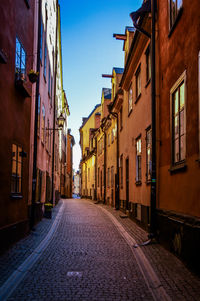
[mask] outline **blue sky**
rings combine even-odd
[[[63,83],[70,109],[70,115],[68,119],[68,128],[71,128],[71,132],[75,139],[76,144],[73,153],[73,168],[77,171],[81,155],[79,143],[79,129],[82,123],[82,117],[87,117],[93,109],[96,104],[101,102],[101,91],[103,87],[111,88],[111,83],[110,79],[102,78],[101,74],[112,74],[112,67],[123,67],[124,55],[122,48],[124,42],[113,39],[113,33],[125,33],[125,26],[132,26],[132,22],[129,14],[133,11],[138,9],[142,5],[142,0],[89,0],[79,1],[59,0],[61,11],[61,26],[62,46],[63,68]]]

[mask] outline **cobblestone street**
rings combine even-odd
[[[18,243],[0,258],[1,288],[1,300],[88,300],[171,300],[200,300],[200,282],[198,278],[187,270],[183,264],[175,257],[156,243],[145,247],[133,248],[133,241],[140,242],[146,238],[146,233],[142,230],[129,219],[120,219],[120,212],[103,205],[97,205],[90,201],[79,199],[70,199],[60,201],[53,211],[53,220],[44,219],[28,237]],[[11,282],[15,283],[13,275],[16,271],[20,274],[17,286],[14,290]],[[45,232],[50,234],[45,241]],[[24,260],[27,260],[26,265],[22,266]],[[34,256],[30,255],[34,251]]]

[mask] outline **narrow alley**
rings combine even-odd
[[[140,243],[146,239],[147,233],[137,226],[134,222],[122,215],[121,211],[117,211],[110,207],[83,199],[63,199],[53,210],[53,219],[43,219],[31,234],[13,246],[10,250],[0,257],[0,268],[1,280],[0,300],[55,300],[114,300],[182,300],[200,300],[200,280],[190,272],[186,268],[175,256],[165,250],[158,244],[154,243],[147,246],[135,248],[135,243]]]

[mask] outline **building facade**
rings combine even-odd
[[[71,135],[71,129],[68,129],[67,134],[67,147],[66,162],[65,179],[64,183],[65,191],[65,197],[70,198],[72,198],[73,179],[73,147],[75,143],[75,141],[73,135]]]
[[[145,0],[138,11],[131,14],[134,27],[126,27],[125,34],[114,34],[115,39],[124,40],[124,69],[118,85],[114,84],[114,75],[104,77],[112,77],[112,100],[104,106],[104,101],[101,102],[100,113],[100,124],[91,137],[91,142],[95,137],[96,147],[96,160],[95,166],[96,176],[93,182],[96,188],[96,199],[122,210],[144,228],[151,230],[154,222],[154,234],[165,247],[172,251],[195,269],[199,271],[200,235],[199,229],[200,219],[200,187],[199,183],[200,133],[200,42],[199,34],[200,22],[199,1],[157,1],[155,24],[155,32],[152,26],[154,11],[150,11],[154,8],[151,1]],[[82,196],[90,197],[88,182],[88,166],[91,153],[88,142],[86,148],[82,143]],[[117,132],[115,141],[112,137],[112,131]],[[152,46],[155,41],[155,56]],[[83,142],[84,131],[81,133]],[[156,172],[153,179],[152,171]]]
[[[0,149],[1,157],[1,190],[0,205],[1,210],[0,223],[0,233],[2,240],[2,246],[5,247],[25,234],[43,217],[44,202],[55,202],[55,190],[56,182],[54,170],[57,153],[62,147],[63,140],[55,137],[62,134],[54,134],[60,132],[60,121],[65,123],[63,131],[67,134],[67,118],[69,110],[62,83],[62,66],[60,24],[60,8],[57,0],[43,1],[45,0],[33,1],[23,0],[25,1],[1,1],[0,7],[1,11],[0,48],[0,67],[2,75],[0,79],[0,98],[7,100],[2,102],[0,107],[1,137],[2,144],[7,148],[7,154],[2,146]],[[59,171],[59,187],[61,182],[61,171]],[[62,120],[59,116],[55,113],[63,113]],[[57,139],[58,150],[55,146]],[[9,126],[5,125],[9,122]]]
[[[200,122],[200,104],[200,87],[199,81],[200,75],[200,40],[199,36],[200,20],[199,1],[190,1],[186,0],[177,2],[173,1],[169,1],[159,2],[158,9],[159,53],[159,93],[160,97],[159,106],[159,118],[158,123],[160,134],[160,144],[158,162],[158,178],[159,184],[157,205],[158,223],[158,227],[160,234],[160,239],[164,245],[197,269],[200,269],[199,261],[200,245],[200,233],[199,229],[200,221],[200,169],[199,160],[200,148],[199,144]]]
[[[0,156],[1,160],[0,177],[0,225],[1,247],[6,247],[8,243],[11,243],[26,233],[29,228],[28,203],[29,189],[30,131],[31,109],[31,104],[33,96],[33,85],[30,81],[28,75],[29,71],[34,68],[34,43],[33,45],[35,3],[26,1],[1,1],[0,6],[0,70],[1,74],[0,81],[0,96],[1,100],[0,111],[0,120],[1,130],[0,135],[1,141]]]
[[[79,130],[80,134],[80,142],[82,158],[81,163],[81,193],[82,197],[87,197],[92,198],[93,195],[95,199],[96,197],[96,145],[96,141],[97,140],[93,139],[94,135],[94,131],[99,128],[100,124],[101,116],[101,106],[99,103],[90,114],[87,118],[83,118],[82,125]]]

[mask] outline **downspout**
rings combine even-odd
[[[105,205],[106,201],[106,144],[107,146],[106,139],[106,134],[105,130],[103,130],[104,136],[104,200],[103,202]]]
[[[57,0],[56,6],[57,10],[56,15],[56,41],[55,58],[55,69],[54,92],[54,101],[53,118],[53,134],[52,151],[52,191],[51,202],[53,206],[54,200],[54,171],[55,157],[54,159],[55,153],[55,125],[56,115],[55,117],[56,109],[56,86],[57,68],[57,57],[58,53],[57,48],[57,37],[58,19],[58,2]]]
[[[35,113],[34,132],[34,141],[33,160],[33,168],[32,187],[32,198],[31,209],[30,224],[30,228],[33,229],[35,222],[35,211],[36,191],[37,171],[37,141],[38,121],[38,107],[39,87],[39,80],[38,78],[36,85],[35,107]],[[38,3],[38,32],[37,51],[37,72],[40,72],[40,48],[41,28],[41,0],[39,0]]]
[[[117,163],[117,181],[116,185],[117,183],[116,203],[116,210],[119,210],[120,206],[119,201],[119,123],[118,112],[117,114],[117,159],[116,157]]]
[[[118,113],[112,112],[109,113],[114,116],[117,120],[117,146],[116,159],[117,175],[116,192],[116,196],[115,209],[118,210],[119,210],[119,124]]]
[[[149,237],[150,239],[155,237],[156,235],[156,79],[155,72],[156,74],[155,53],[155,34],[156,12],[156,8],[157,4],[156,0],[151,0],[151,14],[152,18],[151,27],[151,108],[152,126],[151,124],[152,132],[152,167],[151,184],[150,207],[150,230]],[[136,23],[136,19],[140,16],[136,12],[131,14],[131,17],[133,21],[133,24],[137,30],[141,32],[149,38],[149,34],[143,30],[140,29]]]
[[[97,197],[97,139],[95,136],[95,146],[96,150],[94,154],[95,158],[95,187],[94,198],[96,201]]]
[[[152,25],[151,32],[151,93],[152,115],[152,166],[151,187],[151,198],[150,219],[150,235],[149,233],[150,238],[155,237],[156,227],[156,77],[155,79],[156,74],[155,69],[156,69],[155,62],[155,36],[156,8],[156,0],[151,0]]]

